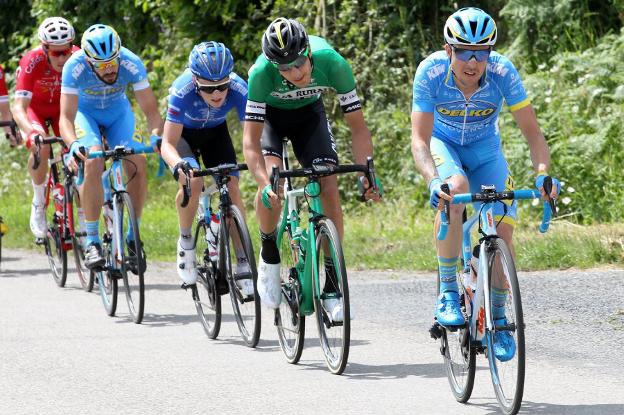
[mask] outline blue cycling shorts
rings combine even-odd
[[[503,154],[499,137],[494,137],[461,146],[432,137],[430,145],[431,153],[439,175],[444,180],[455,175],[465,176],[469,182],[470,192],[481,192],[481,185],[494,185],[497,191],[514,190],[514,183],[506,160]],[[511,225],[515,225],[517,205],[516,201],[497,202],[494,206],[495,219]],[[474,207],[478,210],[482,204],[475,202]]]
[[[100,131],[104,132],[109,150],[119,145],[134,148],[139,148],[144,146],[142,135],[136,130],[134,114],[130,105],[126,102],[115,107],[104,109],[90,109],[87,111],[78,110],[74,124],[77,137],[82,146],[89,148],[96,146],[102,147],[102,135]]]

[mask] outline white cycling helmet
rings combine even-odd
[[[61,17],[50,17],[45,19],[39,27],[38,32],[39,41],[46,45],[64,45],[70,43],[72,43],[75,37],[75,31],[72,25],[65,19]]]

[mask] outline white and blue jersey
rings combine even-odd
[[[497,191],[513,190],[513,179],[502,151],[498,122],[498,115],[505,101],[512,112],[531,105],[518,73],[509,59],[496,52],[491,52],[484,75],[476,92],[468,100],[455,85],[449,58],[444,50],[434,53],[420,63],[414,78],[412,112],[434,113],[434,122],[430,146],[431,154],[440,177],[444,180],[454,175],[462,175],[467,177],[471,192],[481,192],[481,185],[495,185]],[[494,205],[495,220],[514,225],[516,216],[516,202],[508,201]]]
[[[174,123],[181,124],[188,129],[199,129],[212,128],[225,122],[227,113],[235,107],[240,121],[244,121],[247,96],[247,83],[239,76],[232,72],[230,76],[230,85],[224,102],[220,107],[214,108],[208,105],[196,91],[190,70],[186,69],[174,82],[169,90],[168,105],[166,120]]]
[[[462,93],[455,85],[450,66],[450,60],[445,51],[437,51],[420,63],[414,77],[412,112],[426,112],[434,114],[434,125],[433,136],[441,140],[455,144],[464,145],[491,138],[499,138],[498,115],[505,101],[512,112],[530,104],[518,73],[509,59],[494,51],[489,55],[486,71],[478,89],[470,98],[466,99]]]
[[[142,138],[139,132],[135,131],[135,124],[134,115],[126,94],[127,86],[132,85],[134,92],[150,88],[145,67],[140,58],[128,49],[122,47],[119,56],[119,72],[116,81],[112,84],[107,84],[100,79],[87,61],[84,51],[75,52],[63,67],[61,94],[78,95],[78,109],[74,123],[77,137],[86,147],[101,146],[101,140],[100,127],[104,130],[109,147],[120,145],[135,147],[142,145]]]

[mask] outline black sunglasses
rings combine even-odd
[[[213,93],[216,91],[222,91],[220,92],[227,90],[230,86],[230,82],[228,79],[228,81],[220,84],[214,85],[203,85],[197,82],[198,81],[195,82],[196,88],[200,91],[205,92],[209,94]]]

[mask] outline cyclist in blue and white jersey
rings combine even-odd
[[[80,155],[79,148],[83,147],[91,151],[102,150],[102,130],[110,148],[120,145],[136,148],[146,144],[136,126],[133,112],[126,94],[127,85],[132,85],[137,102],[147,118],[148,127],[153,137],[160,135],[163,122],[158,110],[157,102],[148,81],[146,70],[140,58],[122,46],[119,36],[112,27],[100,23],[90,27],[84,32],[81,43],[82,50],[73,54],[62,69],[60,129],[62,137],[72,153]],[[86,244],[85,265],[91,269],[103,266],[105,261],[102,255],[99,233],[99,218],[103,200],[103,191],[101,177],[104,167],[103,158],[85,160],[84,183],[81,194],[86,223]],[[134,178],[128,182],[127,187],[137,218],[140,218],[147,193],[146,158],[142,155],[135,155],[126,158],[123,165],[127,175]],[[131,226],[126,240],[134,241]],[[145,269],[145,262],[135,265]],[[128,247],[135,246],[128,242]],[[72,160],[73,168],[77,168]]]
[[[197,44],[190,53],[187,68],[174,82],[170,90],[167,114],[163,134],[162,155],[167,164],[172,167],[172,173],[181,186],[175,199],[179,217],[180,235],[178,242],[177,265],[178,273],[185,286],[195,284],[197,276],[192,228],[193,219],[197,210],[204,179],[200,177],[191,179],[191,197],[187,206],[181,208],[182,194],[182,187],[186,179],[182,168],[200,169],[198,159],[201,157],[206,168],[214,167],[226,163],[236,163],[236,155],[225,118],[234,107],[242,124],[244,120],[247,97],[247,83],[233,71],[234,60],[230,51],[223,43],[211,41]],[[233,203],[245,214],[238,183],[238,171],[232,175],[228,188]],[[238,257],[236,273],[249,272],[249,267],[242,246],[236,246],[235,250]],[[251,280],[241,280],[243,294],[248,295],[253,294],[253,284]]]
[[[412,130],[412,151],[416,166],[429,185],[431,207],[437,208],[440,197],[450,201],[453,194],[480,191],[483,184],[494,184],[497,191],[513,189],[513,181],[502,151],[498,123],[498,115],[505,101],[529,146],[531,159],[536,173],[536,186],[544,198],[543,182],[550,164],[549,149],[517,71],[509,59],[492,50],[497,38],[495,21],[485,12],[476,8],[463,8],[450,15],[443,30],[446,42],[443,50],[432,54],[418,65],[413,85]],[[438,322],[446,326],[459,326],[464,324],[464,317],[460,309],[457,280],[457,263],[461,248],[462,205],[451,205],[451,222],[446,239],[437,243],[440,283],[440,289],[435,315]],[[516,202],[506,205],[496,204],[495,211],[498,233],[511,249],[513,229],[516,216]],[[513,338],[508,331],[497,331],[494,346],[495,356],[502,361],[510,360],[516,351]],[[505,324],[505,303],[509,292],[503,285],[494,283],[492,299],[495,324]],[[560,185],[554,178],[551,197],[558,196]],[[440,186],[446,182],[450,187],[450,195],[443,192]],[[436,230],[439,225],[439,214],[435,222]]]

